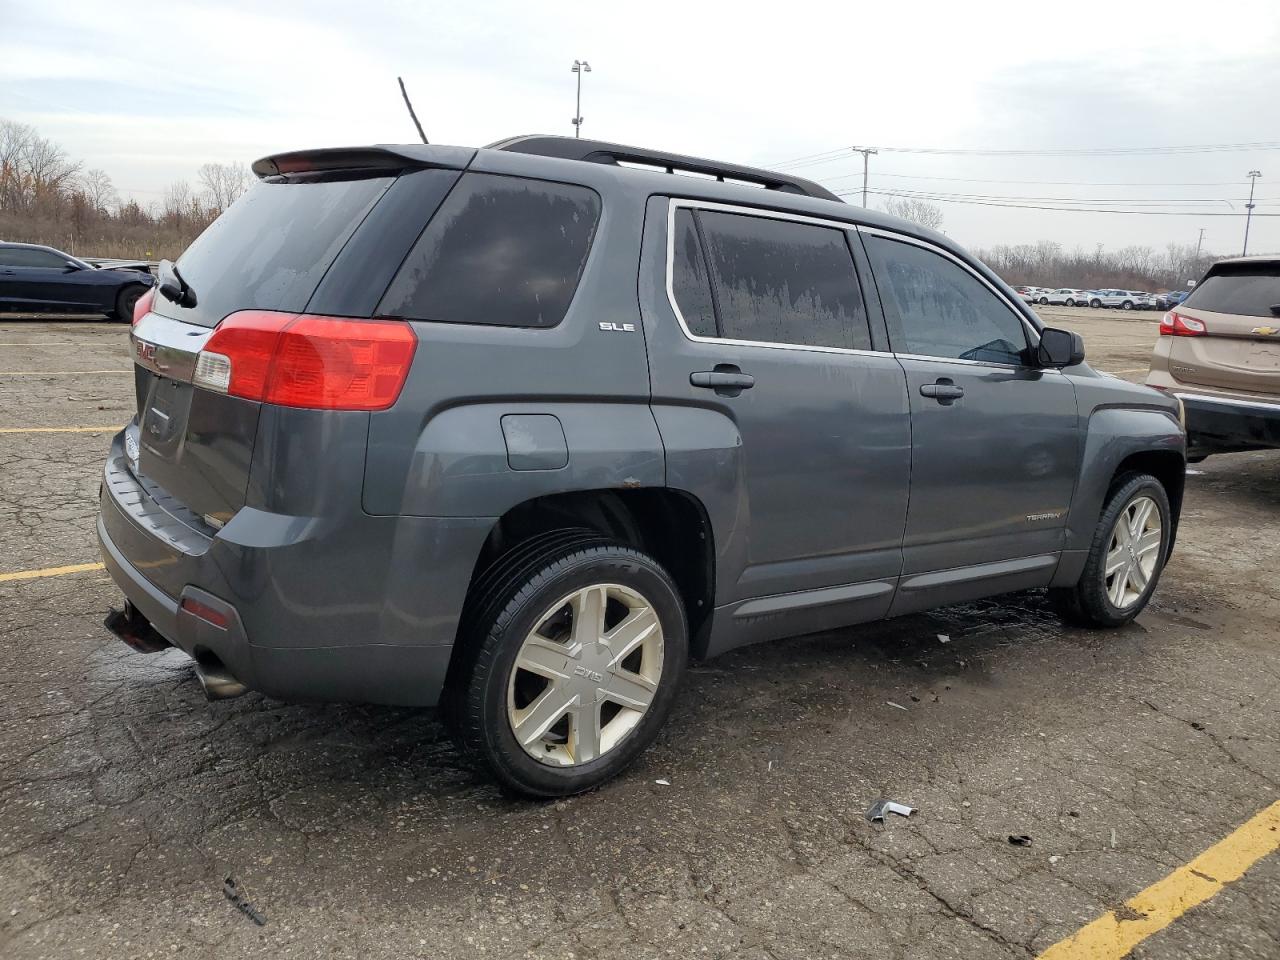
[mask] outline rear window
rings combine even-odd
[[[1214,266],[1183,302],[1188,307],[1207,311],[1256,317],[1274,317],[1280,314],[1280,262],[1264,262],[1251,264],[1223,264]]]
[[[468,173],[462,177],[411,251],[378,308],[379,315],[429,321],[541,328],[556,326],[565,315],[581,277],[600,215],[600,197],[585,187],[488,174]]]
[[[197,238],[176,263],[180,274],[196,294],[197,307],[184,309],[158,296],[156,311],[183,321],[213,326],[231,312],[249,308],[302,312],[330,264],[394,178],[343,178],[327,177],[283,182],[260,182],[252,187]]]

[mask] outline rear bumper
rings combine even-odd
[[[1186,412],[1189,452],[1193,455],[1198,452],[1220,452],[1280,446],[1280,404],[1230,398],[1216,398],[1196,394],[1177,392],[1177,396],[1184,402]]]
[[[439,700],[450,658],[457,622],[475,559],[493,521],[488,518],[372,518],[359,511],[359,490],[354,491],[354,513],[323,519],[272,514],[246,507],[212,537],[183,523],[158,505],[125,469],[119,436],[106,466],[97,528],[105,567],[126,597],[163,637],[196,659],[216,656],[234,677],[252,689],[283,700],[352,701],[431,707]],[[219,627],[182,609],[182,600],[189,597],[226,616],[226,627]]]

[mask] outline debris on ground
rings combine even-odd
[[[949,635],[943,634],[937,634],[937,638],[941,644],[945,644],[950,643],[951,639]]]
[[[886,701],[887,705],[894,708],[905,711],[908,711],[908,708],[902,705],[892,701]]]
[[[224,880],[223,893],[234,906],[248,917],[258,926],[263,926],[266,922],[265,916],[254,907],[243,895],[233,877],[227,876]]]
[[[904,817],[909,817],[915,810],[910,806],[886,799],[882,799],[875,802],[868,810],[865,816],[869,822],[884,822],[886,814],[891,813]]]
[[[1032,845],[1033,841],[1031,837],[1027,835],[1008,835],[1008,843],[1012,845],[1024,847]]]
[[[655,784],[666,786],[670,786],[671,785],[669,780],[664,778],[660,778],[655,780]]]

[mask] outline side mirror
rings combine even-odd
[[[1046,327],[1041,331],[1040,342],[1036,349],[1036,361],[1041,368],[1063,368],[1084,362],[1085,354],[1083,338],[1077,333],[1056,328]]]
[[[63,268],[63,272],[66,273],[77,272],[81,270],[81,267],[76,264],[72,263],[66,263]]]

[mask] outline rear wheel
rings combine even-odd
[[[1075,587],[1050,590],[1050,597],[1064,617],[1081,625],[1110,628],[1128,623],[1143,610],[1155,589],[1167,555],[1172,526],[1168,498],[1161,483],[1150,474],[1132,473],[1119,478],[1113,487],[1100,517],[1082,575]]]
[[[1069,298],[1065,302],[1066,306],[1072,307],[1076,306],[1076,300]]]
[[[654,559],[629,547],[587,536],[552,539],[506,565],[506,573],[484,584],[464,628],[467,660],[452,678],[447,701],[449,722],[464,752],[487,768],[508,790],[539,797],[563,796],[598,786],[624,769],[655,737],[671,709],[688,657],[687,625],[682,601],[672,579]]]
[[[1125,300],[1121,305],[1123,310],[1130,310],[1134,309],[1134,305],[1132,301]]]
[[[132,322],[134,308],[146,289],[143,285],[131,285],[123,289],[117,294],[114,318],[126,322]]]

